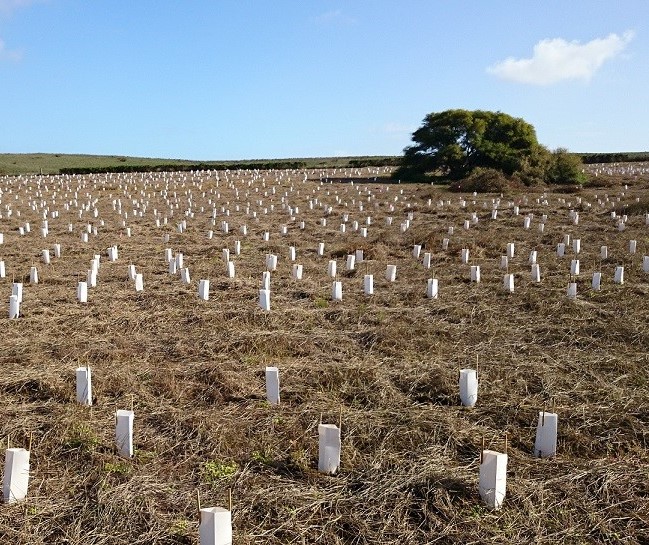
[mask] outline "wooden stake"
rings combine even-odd
[[[33,436],[33,432],[30,432],[30,434],[28,446],[28,451],[30,451],[31,453],[32,448]]]
[[[232,512],[232,490],[231,488],[229,489],[228,490],[229,508],[229,511]]]
[[[544,402],[542,412],[542,421],[541,423],[543,427],[544,425],[545,416],[546,408],[546,402]]]
[[[483,455],[485,448],[485,439],[483,435],[482,437],[482,443],[480,455],[480,464],[484,463],[483,462]]]
[[[505,454],[507,454],[508,450],[508,434],[506,431],[505,436]]]
[[[198,489],[196,493],[197,495],[197,506],[199,517],[199,524],[201,521],[201,517],[202,519],[201,512],[201,505],[200,492]]]

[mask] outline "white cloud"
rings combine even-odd
[[[26,7],[34,3],[37,0],[0,0],[0,12],[7,15],[22,7]]]
[[[17,50],[10,50],[6,49],[5,42],[0,38],[0,61],[8,60],[11,61],[18,61],[22,59],[22,53]]]
[[[568,42],[560,38],[542,40],[534,46],[532,58],[516,59],[512,57],[487,68],[487,72],[506,80],[533,85],[549,85],[564,80],[578,79],[588,81],[602,65],[606,61],[615,57],[621,53],[634,36],[633,31],[627,31],[621,37],[613,33],[604,38],[598,38],[583,44],[577,41]]]

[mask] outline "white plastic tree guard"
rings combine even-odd
[[[135,279],[135,288],[136,292],[140,292],[143,291],[144,287],[143,282],[143,274],[141,273],[137,273]]]
[[[471,266],[470,269],[470,280],[471,282],[480,283],[480,266]]]
[[[348,256],[347,254],[346,265],[346,270],[350,271],[355,269],[355,255],[353,254],[349,254]]]
[[[9,299],[9,312],[8,319],[18,319],[20,312],[20,303],[16,295],[11,295]]]
[[[42,249],[42,260],[45,265],[49,265],[51,261],[50,256],[50,252],[48,249],[44,249],[43,251]]]
[[[295,261],[296,259],[296,250],[295,246],[290,246],[289,249],[289,260],[291,261]]]
[[[340,465],[341,447],[341,439],[340,428],[332,424],[319,424],[318,428],[319,438],[319,459],[318,470],[323,473],[332,474],[336,473],[339,469]]]
[[[419,259],[420,254],[421,250],[421,245],[414,245],[413,248],[412,252],[412,256],[416,259]]]
[[[336,276],[337,267],[336,260],[330,260],[328,263],[328,276],[335,278]]]
[[[577,286],[576,282],[569,282],[567,289],[567,297],[571,299],[572,299],[576,298],[577,294]]]
[[[593,274],[592,283],[591,285],[593,290],[598,291],[601,289],[601,281],[602,273],[600,272],[596,272]]]
[[[571,262],[570,274],[574,276],[575,276],[579,275],[580,271],[580,263],[578,259],[572,259]]]
[[[431,265],[432,257],[430,252],[425,252],[423,256],[423,267],[426,269],[430,269]]]
[[[235,276],[235,265],[233,261],[228,261],[226,265],[226,273],[228,278],[234,278]]]
[[[624,267],[622,266],[616,266],[614,276],[614,283],[621,284],[625,283],[624,282]]]
[[[643,272],[648,273],[649,273],[649,256],[645,256],[647,255],[643,256],[643,260],[642,264]]]
[[[363,262],[364,258],[364,253],[362,249],[357,249],[355,250],[355,254],[356,262],[358,263]]]
[[[552,457],[556,456],[557,447],[558,413],[539,411],[534,451],[534,457]]]
[[[176,254],[175,259],[176,266],[176,270],[181,270],[184,266],[184,255],[180,252]]]
[[[426,293],[428,298],[434,299],[438,298],[438,279],[434,278],[431,278],[427,280],[427,289]]]
[[[93,288],[96,287],[97,283],[97,271],[95,270],[89,269],[87,272],[87,280],[86,278],[87,287]]]
[[[373,275],[371,274],[367,274],[365,275],[364,276],[364,294],[367,295],[373,295],[374,291],[373,282]]]
[[[279,372],[277,367],[265,367],[266,387],[266,397],[268,402],[272,405],[276,405],[280,403],[280,395],[279,376]]]
[[[30,283],[34,284],[38,284],[39,279],[38,275],[38,271],[36,267],[32,266],[30,269]]]
[[[292,271],[292,278],[296,280],[300,280],[302,279],[303,271],[303,265],[299,264],[293,264]]]
[[[464,264],[468,264],[469,258],[469,253],[470,255],[469,249],[465,248],[461,249],[461,263]]]
[[[513,293],[514,291],[514,275],[512,274],[505,274],[503,280],[503,286],[505,291],[509,293]]]
[[[209,280],[207,279],[201,279],[200,281],[199,279],[198,294],[200,299],[203,300],[207,301],[209,298]]]
[[[188,267],[184,267],[181,271],[181,279],[182,283],[189,285],[191,282],[190,276],[190,272]]]
[[[342,301],[343,295],[342,286],[342,282],[338,281],[334,281],[332,285],[332,301]]]
[[[125,458],[132,458],[134,453],[133,442],[133,430],[134,412],[129,410],[118,410],[116,413],[116,429],[115,433],[117,450],[119,455]]]
[[[168,266],[168,270],[169,274],[175,275],[178,271],[177,262],[174,258],[169,262]]]
[[[491,450],[483,450],[479,475],[479,489],[480,495],[488,508],[496,510],[502,506],[506,493],[506,476],[508,456],[506,453],[501,453]]]
[[[76,399],[79,404],[88,406],[92,405],[92,390],[91,371],[90,367],[80,367],[76,369]]]
[[[132,281],[134,281],[136,276],[136,268],[134,264],[129,264],[127,269],[128,273],[128,279]]]
[[[5,278],[6,276],[6,271],[5,262],[1,260],[0,261],[0,278]]]
[[[259,289],[259,304],[261,309],[265,311],[270,311],[270,307],[271,293],[269,289]]]
[[[200,508],[199,545],[232,545],[232,530],[231,511],[221,507]]]
[[[397,269],[396,265],[392,264],[388,264],[386,267],[385,277],[388,282],[394,282],[396,279],[396,269]]]
[[[323,242],[319,242],[318,245],[317,252],[318,256],[322,256],[324,255],[325,243]]]
[[[581,240],[579,239],[573,239],[573,243],[572,244],[573,248],[573,252],[576,254],[579,254],[581,250]]]
[[[222,258],[225,263],[226,263],[229,261],[230,257],[230,252],[228,248],[223,248],[222,251]]]
[[[536,250],[532,250],[530,253],[529,259],[529,263],[532,264],[538,263],[537,262],[537,260],[538,254]]]
[[[503,269],[507,269],[509,264],[509,259],[506,255],[502,255],[501,257],[500,264],[500,268]]]
[[[509,259],[513,259],[514,258],[515,250],[515,244],[512,242],[511,242],[507,244],[507,248],[506,252],[507,256]]]
[[[600,249],[600,257],[602,260],[606,260],[608,257],[608,248],[606,245],[602,245]]]
[[[30,452],[23,448],[8,448],[5,452],[5,459],[3,483],[3,498],[5,503],[12,503],[23,499],[27,496],[29,482],[30,462]]]
[[[262,274],[262,289],[270,290],[270,287],[271,275],[269,271],[264,271]]]
[[[78,302],[83,303],[88,303],[88,286],[87,282],[83,281],[79,281],[77,288],[77,296]]]
[[[535,263],[531,265],[531,281],[536,283],[540,282],[541,278],[540,273],[540,267],[538,263]]]
[[[461,369],[459,379],[459,389],[461,402],[463,406],[472,407],[476,404],[478,395],[478,380],[477,371],[473,369]]]
[[[266,257],[266,267],[268,271],[275,271],[277,268],[277,263],[278,259],[277,255],[271,254],[267,254]]]

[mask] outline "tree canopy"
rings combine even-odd
[[[534,127],[520,118],[515,118],[504,113],[479,110],[472,111],[460,109],[453,109],[437,113],[430,113],[424,119],[422,126],[415,131],[412,136],[413,144],[405,149],[402,165],[395,175],[406,179],[416,177],[428,173],[436,173],[452,179],[459,179],[465,177],[478,167],[498,169],[508,176],[534,167],[547,150],[538,143]]]

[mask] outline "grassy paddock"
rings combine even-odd
[[[649,275],[641,270],[641,256],[648,253],[649,229],[635,199],[647,203],[648,179],[636,178],[626,191],[621,185],[582,190],[579,195],[533,192],[505,195],[496,221],[491,219],[492,196],[457,195],[429,185],[374,184],[375,169],[365,169],[356,183],[319,184],[322,177],[352,178],[358,172],[294,171],[208,175],[170,174],[57,177],[23,180],[2,177],[0,257],[8,268],[0,287],[7,305],[12,279],[26,282],[20,319],[1,317],[0,436],[14,446],[32,446],[31,482],[27,500],[0,509],[0,542],[20,544],[189,544],[198,542],[197,490],[204,506],[226,505],[231,490],[236,544],[573,543],[647,543],[649,539],[649,447],[648,325]],[[477,495],[480,445],[503,450],[506,433],[509,441],[508,490],[502,511],[488,512]],[[342,466],[335,477],[317,473],[317,424],[342,422]],[[538,411],[545,406],[559,412],[558,457],[542,460],[531,457]],[[134,406],[136,457],[120,460],[114,449],[114,410]],[[554,250],[566,233],[582,241],[577,299],[566,298],[570,253],[559,259]],[[474,365],[479,358],[480,394],[475,409],[460,407],[457,370]],[[271,313],[262,313],[256,301],[267,252],[279,255],[278,271],[272,273]],[[91,409],[75,404],[74,368],[92,366],[95,402]],[[102,254],[98,286],[90,289],[87,306],[75,302],[76,282],[84,277],[94,254]],[[264,366],[279,366],[282,401],[278,408],[265,403]],[[189,287],[168,272],[164,248],[183,253],[193,281]],[[503,292],[500,259],[509,241],[517,245],[508,270],[515,275],[515,293]],[[327,260],[337,260],[344,301],[332,303]],[[460,249],[470,249],[470,264],[482,266],[482,283],[469,283],[469,265],[460,264]],[[304,265],[304,280],[290,279],[289,245],[297,247],[297,262]],[[432,254],[433,270],[427,270],[411,254],[415,242]],[[131,262],[144,276],[144,292],[136,293],[126,273]],[[63,255],[46,266],[40,262],[41,251],[59,242]],[[536,248],[543,281],[531,283],[528,256]],[[345,272],[345,256],[363,248],[366,261]],[[50,233],[44,240],[40,235],[43,207],[61,214],[49,220]],[[227,279],[221,249],[230,248],[237,278]],[[440,284],[439,300],[426,299],[426,281],[434,274]],[[196,286],[201,278],[210,279],[210,301],[199,301]],[[363,296],[363,274],[374,273],[375,296]],[[625,231],[619,231],[610,211],[629,212]],[[591,274],[602,269],[602,291],[590,290]],[[372,216],[367,239],[353,230],[353,222],[365,223]],[[625,284],[611,283],[616,265],[625,265]],[[383,275],[387,264],[397,264],[396,282],[388,283]],[[79,235],[88,223],[99,231],[84,244]],[[31,265],[39,268],[41,283],[27,284]],[[106,248],[118,245],[119,261],[107,262]],[[475,211],[480,221],[465,231],[462,224]],[[455,228],[447,252],[441,249],[450,225]],[[638,255],[628,255],[629,239],[638,241]],[[414,220],[404,233],[399,226],[412,211]],[[534,214],[530,230],[523,230],[523,215]],[[31,233],[20,237],[17,229],[30,221]],[[570,208],[581,214],[578,226],[569,219]],[[609,259],[599,260],[602,244],[609,246]],[[169,223],[156,228],[154,210]],[[543,214],[549,215],[543,234],[537,229]],[[324,227],[322,205],[333,207]],[[281,207],[299,207],[294,220]],[[241,240],[241,256],[233,255],[234,240]],[[345,234],[339,228],[343,214],[349,215]],[[326,242],[324,258],[315,251],[320,241]],[[175,227],[185,218],[188,229],[182,234]],[[219,230],[221,220],[229,221],[230,233]],[[124,211],[133,236],[125,237]],[[122,217],[112,205],[120,198]],[[216,205],[216,227],[209,220]],[[78,207],[92,206],[79,217]]]

